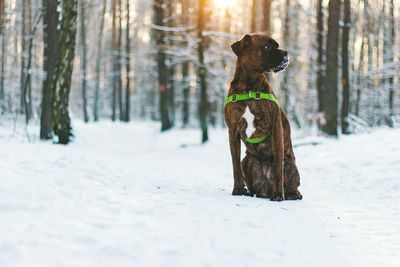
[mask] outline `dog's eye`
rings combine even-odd
[[[263,47],[265,48],[266,51],[268,48],[268,46]]]

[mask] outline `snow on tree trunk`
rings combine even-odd
[[[58,136],[58,142],[62,144],[68,144],[72,135],[71,130],[71,122],[68,109],[70,88],[71,84],[71,78],[73,70],[73,61],[75,53],[76,26],[77,18],[77,0],[62,0],[62,17],[60,31],[58,53],[58,62],[53,83],[53,99],[52,103],[53,129],[54,133]]]

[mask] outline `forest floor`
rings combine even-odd
[[[68,146],[54,145],[50,143],[28,142],[19,136],[10,137],[0,126],[0,266],[43,267],[82,266],[185,266],[315,266],[400,267],[400,130],[378,129],[371,133],[344,137],[337,140],[318,138],[319,146],[300,146],[295,149],[302,184],[300,189],[304,197],[302,201],[271,202],[265,199],[231,196],[233,180],[226,131],[222,129],[210,131],[211,142],[203,146],[195,142],[200,138],[199,130],[175,130],[162,134],[158,133],[158,126],[154,124],[134,123],[127,125],[103,122],[89,125],[74,123],[76,141]],[[294,143],[302,143],[316,138],[295,139]]]

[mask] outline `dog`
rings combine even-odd
[[[287,51],[280,49],[278,43],[273,39],[263,34],[247,34],[240,40],[230,45],[237,58],[235,73],[229,89],[224,110],[225,118],[229,133],[229,143],[232,161],[234,181],[232,195],[248,195],[269,198],[273,201],[292,200],[303,199],[298,189],[300,182],[300,176],[295,161],[290,135],[290,125],[274,94],[272,89],[269,85],[265,73],[272,72],[277,73],[284,70],[290,64]],[[246,144],[246,155],[241,163],[241,140]],[[247,121],[244,117],[245,112],[252,115],[254,121]],[[255,129],[251,133],[247,134],[248,127]]]

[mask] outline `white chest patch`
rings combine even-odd
[[[247,124],[246,133],[246,134],[249,139],[254,132],[255,132],[254,121],[254,114],[251,113],[248,106],[245,111],[245,112],[243,116],[246,120],[248,125]]]

